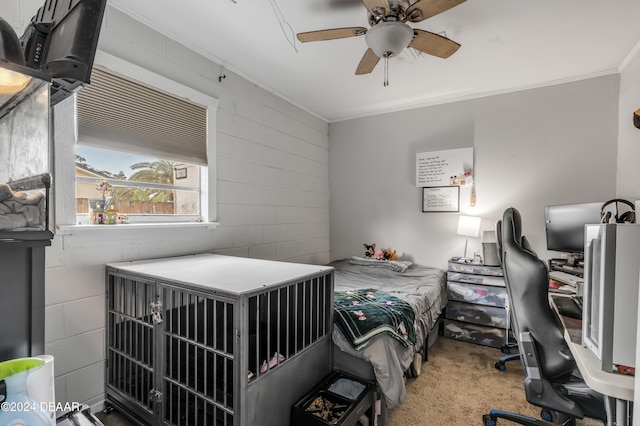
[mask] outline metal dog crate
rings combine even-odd
[[[107,402],[141,424],[188,426],[289,426],[291,405],[332,370],[331,334],[333,323],[333,269],[329,267],[204,254],[192,256],[120,263],[107,265],[107,351],[106,388]]]

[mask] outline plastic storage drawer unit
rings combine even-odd
[[[503,276],[503,272],[500,266],[492,266],[479,264],[459,262],[453,261],[448,261],[448,270],[454,272],[458,272],[463,273],[490,276]]]
[[[499,276],[493,276],[479,275],[469,274],[457,272],[453,272],[449,271],[447,274],[447,281],[453,281],[472,284],[480,284],[484,285],[501,287],[505,288],[505,283],[503,277]]]
[[[488,346],[499,348],[505,344],[506,340],[506,330],[501,328],[482,326],[474,324],[446,319],[444,321],[444,336],[458,340]]]
[[[495,307],[464,303],[453,301],[449,301],[446,311],[446,318],[461,321],[474,323],[480,325],[490,326],[494,327],[507,328],[507,313],[505,309]]]
[[[498,287],[483,285],[460,283],[452,281],[448,281],[448,297],[450,301],[458,301],[505,308],[507,299],[506,287]]]
[[[500,266],[468,263],[451,260],[448,263],[447,282],[449,302],[446,309],[444,325],[444,336],[459,340],[494,347],[508,346],[512,339],[507,340],[509,325],[508,301],[503,272]]]

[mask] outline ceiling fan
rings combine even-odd
[[[357,67],[355,74],[359,75],[371,73],[381,58],[385,58],[385,76],[384,85],[388,86],[388,58],[397,55],[406,47],[411,47],[427,54],[446,59],[459,49],[459,44],[441,35],[410,27],[406,22],[419,22],[439,14],[464,2],[466,0],[419,0],[415,1],[407,0],[361,0],[368,10],[370,29],[363,27],[355,27],[328,29],[308,32],[298,33],[297,37],[300,42],[323,41],[364,35],[368,48]]]

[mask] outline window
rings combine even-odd
[[[96,212],[96,203],[115,200],[120,222],[189,222],[215,220],[215,193],[209,193],[211,178],[216,179],[209,172],[208,153],[215,153],[215,131],[211,136],[208,130],[214,131],[216,100],[170,80],[106,55],[108,68],[119,68],[119,74],[99,66],[94,67],[91,83],[76,94],[77,124],[77,136],[75,170],[76,196],[74,210],[76,214],[75,224],[99,223],[91,212]],[[215,156],[212,160],[215,169]]]
[[[108,200],[117,204],[118,212],[115,223],[128,223],[158,221],[193,221],[199,219],[201,212],[200,206],[201,166],[174,160],[170,160],[110,150],[77,145],[75,169],[76,183],[76,211],[79,223],[104,223],[105,219],[96,212],[96,204],[105,206]]]

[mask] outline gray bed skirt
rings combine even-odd
[[[370,381],[376,382],[376,378],[372,364],[365,360],[354,356],[342,350],[334,344],[333,347],[333,359],[334,369],[340,370]],[[441,320],[440,318],[426,336],[424,344],[419,352],[421,353],[421,361],[424,362],[428,360],[428,350],[436,341],[441,331]],[[385,426],[387,421],[387,405],[383,396],[378,388],[377,398],[379,402],[380,406],[377,425],[381,426]],[[421,366],[411,366],[415,371],[420,372]]]

